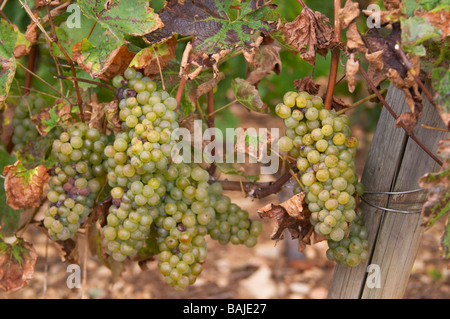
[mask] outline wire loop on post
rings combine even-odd
[[[364,202],[373,207],[381,210],[391,212],[408,214],[412,214],[421,213],[421,210],[415,211],[409,211],[393,209],[379,206],[374,204],[367,200],[364,196],[360,196],[360,197]],[[419,189],[410,190],[406,191],[401,191],[393,192],[389,191],[385,192],[375,191],[365,191],[364,194],[380,194],[393,195],[397,195],[408,194],[417,192],[425,190],[423,188],[419,188]]]

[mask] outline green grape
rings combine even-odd
[[[360,196],[364,190],[362,184],[358,182],[355,167],[355,157],[358,140],[351,136],[349,116],[337,115],[335,111],[324,109],[323,100],[319,97],[312,96],[306,92],[287,92],[283,98],[283,103],[276,106],[275,113],[284,120],[286,127],[286,135],[280,138],[284,147],[279,149],[288,151],[290,155],[297,158],[296,165],[300,174],[300,181],[305,191],[305,202],[311,212],[310,221],[313,225],[315,232],[326,237],[328,241],[329,247],[326,254],[330,259],[348,266],[355,266],[368,259],[368,235],[361,213],[357,213],[355,196]],[[222,236],[222,241],[232,240],[237,241],[236,237],[228,236]],[[294,187],[295,191],[301,191],[300,187]],[[215,236],[221,237],[215,230]],[[345,236],[351,236],[351,240]]]
[[[52,152],[57,162],[52,171],[52,177],[49,182],[50,190],[47,195],[51,204],[46,214],[47,222],[51,216],[55,222],[45,224],[49,232],[50,237],[56,240],[66,240],[72,237],[78,230],[83,221],[89,214],[102,187],[105,182],[104,177],[106,173],[103,169],[103,165],[97,166],[90,165],[80,156],[64,158],[64,155],[68,155],[86,147],[90,141],[99,139],[102,135],[95,129],[88,129],[82,122],[69,128],[67,132],[61,133],[58,139],[53,142]],[[95,161],[97,164],[101,164],[106,160],[106,156],[96,154],[86,149],[86,157],[94,155],[98,156]],[[60,159],[64,159],[63,163]]]

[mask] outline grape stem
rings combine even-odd
[[[27,72],[31,74],[45,84],[51,89],[55,92],[59,94],[61,98],[65,100],[71,105],[75,105],[75,103],[73,102],[65,96],[63,95],[56,89],[50,84],[43,79],[35,73],[24,66],[21,63],[17,62],[16,62],[18,66],[19,66]]]
[[[365,71],[359,63],[359,70],[362,75],[365,79],[369,85],[371,89],[377,96],[383,105],[397,122],[398,116],[392,109],[378,90]],[[409,133],[404,123],[400,120],[399,124],[405,131],[409,137],[415,141],[419,147],[423,149],[433,160],[441,166],[443,165],[443,162],[438,158],[415,136],[413,131]]]
[[[282,175],[275,181],[271,182],[246,182],[240,181],[218,180],[214,180],[210,182],[220,182],[224,190],[236,191],[240,191],[244,190],[247,195],[255,198],[260,199],[266,197],[279,191],[282,187],[292,176],[291,172],[295,172],[296,168],[287,171]]]
[[[333,98],[334,90],[336,83],[337,72],[339,63],[340,53],[339,45],[341,41],[341,27],[339,17],[338,17],[341,6],[341,0],[334,0],[334,38],[335,46],[332,50],[329,78],[328,79],[328,84],[324,104],[324,109],[331,110]]]
[[[79,108],[80,118],[83,123],[85,122],[84,118],[83,109],[83,101],[81,95],[80,89],[77,80],[74,80],[77,78],[73,60],[72,60],[64,49],[57,37],[55,30],[55,28],[52,17],[48,1],[44,1],[51,28],[52,39],[51,37],[52,42],[56,43],[59,48],[63,54],[70,67],[72,73],[73,81],[77,97],[77,103]]]
[[[337,112],[336,111],[336,115],[340,115],[348,111],[349,110],[354,108],[378,96],[374,93],[370,95],[352,104],[352,105]],[[384,95],[387,91],[387,89],[382,89],[379,93]]]
[[[112,86],[108,84],[91,80],[87,79],[80,78],[69,76],[57,75],[59,76],[55,76],[55,78],[67,80],[72,81],[77,81],[92,84],[103,87],[109,90],[114,91],[115,91],[115,88]]]

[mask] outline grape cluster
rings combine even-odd
[[[14,128],[14,132],[12,137],[12,141],[14,145],[14,150],[18,150],[22,148],[27,142],[31,140],[35,140],[39,135],[39,134],[34,123],[31,122],[31,117],[35,115],[40,113],[42,109],[47,106],[46,100],[34,93],[30,93],[20,98],[18,105],[14,108],[14,116],[12,120],[12,124]]]
[[[175,142],[171,140],[171,132],[178,127],[176,110],[177,104],[175,99],[169,96],[167,92],[157,90],[156,83],[130,67],[124,72],[124,76],[115,76],[112,83],[117,89],[117,94],[119,98],[119,116],[121,120],[123,131],[116,135],[113,143],[105,148],[104,153],[107,157],[108,183],[112,187],[111,194],[114,204],[110,207],[106,225],[103,229],[104,243],[108,253],[117,261],[122,261],[135,255],[143,245],[150,232],[150,227],[154,219],[150,214],[151,208],[159,205],[166,192],[166,179],[163,174],[167,172],[171,152]]]
[[[72,126],[66,131],[60,134],[59,139],[55,139],[52,146],[52,153],[57,163],[52,170],[52,175],[49,182],[50,190],[47,195],[50,205],[44,220],[44,225],[48,230],[50,237],[56,240],[65,240],[70,238],[77,232],[83,219],[88,216],[105,181],[105,158],[103,151],[107,143],[107,138],[94,128],[89,128],[84,122],[78,125]]]
[[[157,90],[155,82],[132,69],[127,69],[122,76],[116,76],[113,80],[119,99],[120,117],[123,130],[115,136],[114,142],[105,148],[108,183],[112,187],[111,194],[113,201],[103,231],[103,243],[108,254],[118,261],[122,261],[137,254],[151,233],[155,233],[159,251],[159,269],[166,282],[177,290],[181,290],[195,282],[197,277],[202,271],[202,265],[206,257],[206,236],[209,235],[223,243],[244,244],[250,247],[254,246],[261,231],[261,223],[249,220],[248,213],[231,203],[229,198],[223,195],[221,184],[217,183],[209,184],[210,174],[198,164],[173,162],[172,151],[176,142],[171,139],[172,132],[178,127],[177,101],[166,92]]]
[[[351,266],[355,266],[368,259],[368,249],[367,232],[361,213],[357,212],[355,195],[361,195],[363,188],[357,177],[355,169],[355,158],[357,143],[357,139],[351,136],[348,117],[344,114],[339,115],[334,111],[324,109],[322,99],[316,96],[312,96],[306,92],[288,92],[284,95],[283,103],[278,104],[275,110],[277,115],[284,120],[286,127],[286,133],[279,141],[279,149],[298,159],[296,165],[301,175],[300,180],[305,190],[305,201],[311,214],[310,219],[316,233],[325,236],[328,241],[329,248],[327,252],[327,257],[340,263]],[[293,192],[301,192],[300,185],[297,185]]]

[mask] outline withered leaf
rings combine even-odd
[[[19,160],[13,165],[8,165],[4,167],[3,174],[6,175],[4,185],[7,198],[7,204],[13,208],[18,209],[32,207],[39,207],[45,198],[44,190],[49,178],[46,166],[40,165],[33,169],[29,170],[25,169]]]
[[[395,45],[401,42],[401,31],[399,22],[392,25],[392,31],[386,35],[382,34],[380,30],[375,28],[370,29],[363,37],[365,38],[365,41],[368,45],[370,52],[376,52],[384,50],[382,57],[383,59],[383,64],[385,72],[389,69],[395,69],[399,74],[402,78],[406,77],[407,70],[403,64],[397,53],[395,49]]]
[[[315,55],[316,51],[323,56],[326,56],[328,49],[331,48],[333,36],[333,30],[329,23],[329,19],[323,14],[305,7],[293,22],[286,23],[283,27],[282,32],[284,33],[287,43],[294,48],[300,53],[300,57],[312,65],[314,65],[316,60]]]
[[[357,84],[356,75],[358,73],[359,69],[359,61],[355,58],[355,54],[353,53],[348,57],[346,65],[346,76],[348,84],[348,88],[350,93],[354,92],[355,89]]]
[[[310,75],[301,79],[294,80],[294,87],[300,92],[305,91],[314,96],[318,94],[320,86],[319,84],[315,84],[313,79]]]
[[[138,52],[131,61],[129,65],[131,67],[133,67],[140,71],[146,76],[157,74],[163,69],[165,68],[170,60],[176,57],[175,52],[177,44],[177,41],[175,37],[171,37],[166,41],[160,44],[153,45],[145,48]]]
[[[152,44],[160,43],[174,34],[186,36],[193,36],[192,45],[191,62],[195,62],[200,67],[210,67],[217,64],[218,59],[226,52],[242,48],[251,48],[251,44],[255,42],[259,33],[266,35],[277,28],[277,22],[265,21],[265,16],[274,8],[269,1],[253,0],[244,0],[240,2],[239,17],[234,20],[230,20],[228,12],[235,9],[230,1],[184,0],[185,1],[170,0],[165,2],[164,8],[159,12],[159,16],[164,24],[162,28],[156,30],[148,35],[144,36],[144,40]]]
[[[438,145],[437,154],[444,158],[442,169],[435,173],[428,173],[419,179],[419,185],[428,191],[428,198],[422,209],[422,214],[426,221],[425,226],[430,227],[440,218],[450,212],[450,138],[440,140]],[[446,248],[450,250],[450,247]]]
[[[369,63],[369,67],[368,68],[367,73],[369,77],[375,86],[376,87],[378,87],[382,81],[386,80],[386,76],[383,69],[384,65],[383,60],[384,50],[382,50],[375,52],[371,53],[367,52],[365,55],[366,58]]]
[[[349,26],[346,31],[346,35],[347,41],[346,45],[349,50],[355,50],[355,49],[361,52],[367,52],[367,49],[362,39],[355,22],[352,22]]]
[[[408,106],[413,114],[417,117],[419,117],[422,111],[423,106],[422,102],[423,100],[421,95],[419,91],[418,85],[413,76],[408,72],[406,77],[402,78],[396,70],[392,69],[388,69],[386,74],[389,79],[395,86],[403,91],[405,95],[405,101]]]
[[[115,134],[121,131],[122,131],[121,121],[119,115],[119,103],[118,99],[113,99],[111,102],[107,103],[102,103],[104,113],[109,124],[109,126]]]
[[[267,106],[262,100],[259,93],[258,89],[247,81],[239,78],[232,79],[231,86],[237,101],[238,101],[250,110],[263,113],[267,111]]]
[[[27,281],[33,278],[35,265],[37,257],[38,256],[33,246],[29,243],[22,239],[18,238],[16,243],[11,245],[7,243],[5,248],[0,250],[0,288],[10,294],[18,291],[27,285]]]
[[[35,123],[37,129],[39,133],[43,136],[47,135],[50,130],[59,125],[63,125],[72,120],[71,114],[72,112],[72,108],[70,104],[66,101],[62,99],[57,99],[54,104],[43,109],[41,109],[41,112],[31,117],[31,122]]]
[[[396,127],[401,127],[401,124],[399,123],[403,123],[403,125],[405,128],[407,133],[410,134],[412,133],[417,123],[417,117],[413,114],[410,112],[406,112],[404,113],[399,115],[396,121]]]
[[[192,105],[195,105],[199,97],[205,94],[206,94],[212,90],[217,86],[219,82],[225,78],[225,74],[221,72],[219,72],[216,77],[212,77],[207,81],[197,86],[192,86],[188,94],[188,98]]]
[[[280,52],[281,47],[274,43],[269,45],[262,45],[257,49],[255,54],[250,65],[250,71],[247,76],[247,81],[252,84],[256,85],[265,77],[273,72],[278,75],[280,75],[282,62],[281,64]]]
[[[109,35],[105,31],[105,39],[101,44],[93,45],[89,40],[85,39],[75,44],[72,49],[72,56],[83,70],[90,74],[92,78],[99,78],[108,81],[113,77],[124,72],[133,58],[135,53],[129,51],[125,45],[120,45],[120,42],[111,35]]]
[[[341,22],[342,29],[343,28],[347,28],[351,22],[359,16],[360,12],[359,7],[359,3],[351,1],[352,0],[347,0],[344,6],[344,8],[340,9],[339,10],[338,17]]]
[[[283,239],[283,233],[286,228],[291,235],[291,239],[298,239],[298,247],[299,251],[303,251],[307,245],[311,245],[311,237],[314,232],[314,228],[310,221],[311,212],[306,208],[307,206],[304,202],[305,194],[304,192],[295,195],[286,201],[278,205],[275,205],[271,203],[263,207],[257,211],[258,215],[262,218],[269,218],[277,221],[277,225],[274,229],[270,239],[277,240],[277,241]],[[316,237],[313,239],[317,242],[325,238]]]

